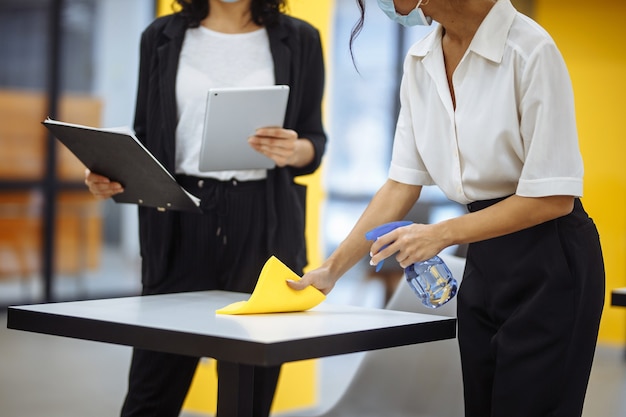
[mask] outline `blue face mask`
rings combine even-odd
[[[424,0],[419,0],[415,9],[406,15],[401,15],[396,11],[393,0],[378,0],[378,4],[381,10],[391,19],[407,27],[420,25],[425,26],[429,26],[432,22],[432,18],[425,16],[420,7],[423,1]]]

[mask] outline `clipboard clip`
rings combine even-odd
[[[172,205],[169,201],[167,204],[166,202],[166,207],[164,207],[160,206],[156,207],[159,212],[164,212],[168,210],[166,209],[171,209]],[[139,205],[143,205],[144,202],[143,199],[138,199],[138,203]]]

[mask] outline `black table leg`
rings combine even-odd
[[[253,417],[254,380],[254,366],[229,362],[219,361],[218,390],[217,417]]]

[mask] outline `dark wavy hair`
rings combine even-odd
[[[353,50],[353,44],[356,39],[362,30],[363,28],[365,17],[365,4],[363,0],[356,0],[359,9],[360,15],[359,19],[352,28],[349,43],[349,48],[351,57],[354,65],[356,66]]]
[[[252,19],[255,24],[262,26],[270,26],[277,22],[279,15],[285,11],[286,7],[286,0],[251,0],[251,7]],[[208,0],[172,0],[172,9],[177,5],[180,7],[181,13],[187,20],[190,27],[198,27],[203,19],[208,16],[210,9]]]

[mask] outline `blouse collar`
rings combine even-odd
[[[498,0],[489,12],[479,27],[467,50],[471,51],[487,59],[497,63],[501,62],[510,29],[517,14],[517,11],[509,0]],[[417,57],[425,57],[440,46],[443,34],[443,28],[439,24],[438,27],[430,33],[422,40],[418,42],[410,48],[408,54]]]

